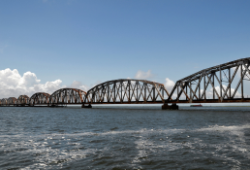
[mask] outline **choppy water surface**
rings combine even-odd
[[[0,169],[103,169],[112,169],[116,170],[125,169],[237,169],[250,169],[250,108],[245,107],[225,108],[220,108],[206,107],[198,109],[190,108],[182,108],[178,111],[163,111],[159,109],[92,109],[70,108],[18,108],[2,107],[0,110]]]

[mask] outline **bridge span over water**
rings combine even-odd
[[[64,88],[56,90],[54,93],[50,94],[43,92],[38,92],[34,94],[29,98],[27,95],[21,95],[17,98],[14,97],[4,98],[0,100],[0,106],[49,106],[82,105],[82,107],[90,107],[94,104],[163,104],[163,108],[177,108],[176,103],[215,103],[238,102],[250,102],[250,57],[229,62],[205,69],[188,76],[177,81],[172,89],[167,89],[163,84],[153,81],[134,79],[120,79],[103,82],[93,87],[86,92],[80,89],[72,88]],[[168,106],[171,102],[173,106]]]

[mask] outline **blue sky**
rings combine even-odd
[[[175,81],[202,69],[233,60],[250,56],[250,31],[249,12],[250,1],[213,0],[128,0],[23,0],[0,0],[0,71],[8,68],[18,70],[21,75],[29,71],[37,76],[43,83],[60,79],[64,85],[68,86],[74,81],[78,81],[89,87],[98,82],[127,77],[134,78],[138,71],[145,72],[151,71],[150,79],[164,83],[166,78]]]

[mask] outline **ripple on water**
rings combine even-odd
[[[154,110],[130,110],[121,112],[118,110],[110,110],[60,109],[62,108],[54,109],[44,108],[44,110],[35,110],[38,108],[20,108],[27,111],[19,113],[16,111],[12,113],[11,110],[16,108],[5,108],[6,112],[0,111],[0,123],[2,127],[0,137],[0,169],[9,169],[13,168],[24,169],[83,169],[131,169],[210,169],[246,169],[250,166],[249,162],[250,154],[250,126],[249,122],[250,118],[245,112],[235,114],[232,112],[225,117],[225,113],[212,112],[206,111],[207,113],[187,111],[186,110],[166,112]],[[11,119],[13,126],[3,122],[5,119]],[[14,119],[17,115],[21,119]]]

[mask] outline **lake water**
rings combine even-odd
[[[132,107],[107,109],[95,108],[91,109],[71,108],[0,107],[0,169],[77,169],[106,170],[163,169],[250,169],[250,107],[208,107],[198,108],[182,107],[177,111],[170,111],[162,110],[158,107],[136,107],[136,110]]]

